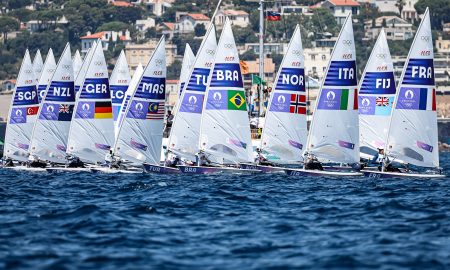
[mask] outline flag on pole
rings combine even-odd
[[[245,61],[241,60],[240,59],[240,63],[241,73],[244,75],[249,74],[249,69],[248,65]]]
[[[260,85],[261,84],[265,85],[267,83],[265,82],[257,75],[252,74],[252,84]]]
[[[269,21],[280,21],[281,19],[281,15],[282,14],[271,11],[266,11],[265,15],[265,19]]]

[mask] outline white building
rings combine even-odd
[[[34,32],[42,30],[47,28],[53,25],[65,25],[69,23],[69,22],[64,15],[56,21],[49,21],[35,20],[31,20],[25,23],[26,27],[26,29],[30,32]]]
[[[92,46],[94,42],[100,39],[102,43],[103,50],[108,50],[110,43],[115,43],[120,41],[126,44],[130,43],[131,39],[129,29],[124,31],[118,31],[120,32],[112,31],[105,31],[92,34],[88,31],[86,36],[81,37],[81,52],[84,56]]]
[[[320,81],[324,78],[326,69],[327,69],[329,61],[331,57],[332,47],[315,47],[311,48],[304,48],[305,63],[305,75],[311,77]]]
[[[148,29],[156,26],[155,19],[148,17],[148,18],[141,20],[136,20],[135,25],[136,29],[139,33],[139,38],[141,39],[145,38],[145,34]]]
[[[175,26],[175,31],[182,34],[187,33],[192,33],[195,31],[195,27],[200,24],[202,24],[206,27],[210,20],[206,15],[198,13],[187,13],[185,14],[180,16],[180,18],[177,22]]]
[[[289,5],[287,6],[281,6],[280,11],[281,15],[289,15],[293,14],[298,15],[303,14],[312,15],[308,6]]]
[[[149,60],[154,50],[156,49],[159,39],[153,39],[148,42],[143,44],[127,44],[125,47],[125,53],[127,61],[131,70],[135,70],[139,63],[145,65]],[[174,62],[177,55],[177,46],[171,43],[166,43],[166,63],[168,67]]]
[[[249,25],[249,15],[247,12],[240,10],[227,9],[225,10],[219,10],[215,18],[215,24],[219,29],[222,28],[225,22],[226,17],[228,17],[233,25],[235,26],[246,27]]]
[[[288,44],[286,43],[264,43],[264,53],[266,54],[270,54],[274,53],[277,54],[282,54],[284,55],[287,50]],[[256,54],[259,55],[260,47],[259,48],[259,43],[245,43],[244,46],[244,50],[247,51],[252,51]]]
[[[412,38],[416,32],[413,29],[413,25],[405,20],[395,16],[381,16],[375,20],[375,26],[372,20],[368,20],[364,22],[365,34],[365,38],[374,40],[378,38],[379,33],[383,27],[386,33],[387,40],[406,40]]]
[[[137,0],[132,3],[138,5],[142,4],[153,14],[157,16],[160,16],[164,14],[167,9],[171,7],[174,0]]]
[[[327,0],[322,3],[322,7],[325,8],[329,9],[336,19],[336,20],[339,25],[343,24],[346,18],[350,13],[354,15],[360,14],[359,13],[359,3],[353,0]]]

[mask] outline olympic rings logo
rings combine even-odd
[[[377,54],[376,57],[379,58],[384,59],[388,56],[385,54]]]
[[[430,40],[430,36],[422,36],[420,37],[421,39],[422,40],[426,42],[429,42]]]
[[[341,42],[345,45],[350,46],[352,43],[352,41],[350,40],[344,40]]]
[[[292,54],[296,56],[300,56],[302,54],[300,50],[294,50],[293,49]]]
[[[98,66],[102,66],[102,62],[100,61],[96,61],[95,60],[94,65]]]
[[[62,65],[63,69],[68,69],[72,66],[69,65]]]
[[[32,70],[25,70],[24,73],[29,74],[33,73],[32,72]]]
[[[210,55],[214,55],[215,51],[216,50],[212,50],[208,49],[207,48],[206,53]]]
[[[232,44],[224,44],[224,48],[230,49],[234,47],[233,46]]]

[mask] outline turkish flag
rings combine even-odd
[[[36,115],[38,113],[39,107],[40,106],[36,106],[32,107],[28,107],[27,110],[27,115]]]

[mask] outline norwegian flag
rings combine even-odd
[[[65,104],[61,104],[59,107],[59,113],[70,113],[70,105]]]
[[[302,114],[306,114],[306,97],[305,95],[297,94],[291,94],[290,107],[290,113]]]
[[[389,98],[387,97],[377,97],[376,100],[376,106],[389,106]]]

